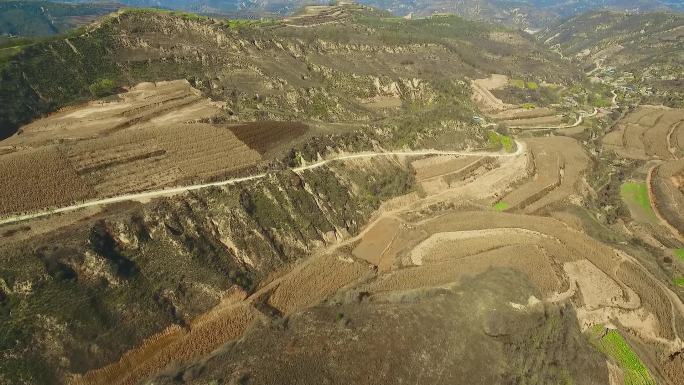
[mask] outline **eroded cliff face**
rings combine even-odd
[[[300,173],[280,172],[258,181],[225,188],[213,188],[173,197],[159,199],[147,204],[122,207],[118,214],[100,213],[52,232],[19,241],[6,232],[0,252],[3,262],[0,307],[3,319],[11,315],[12,324],[4,330],[2,371],[4,379],[11,382],[22,378],[26,384],[60,383],[68,373],[82,373],[117,360],[122,353],[172,324],[188,325],[191,320],[216,305],[231,288],[239,287],[250,293],[268,275],[287,264],[359,231],[382,200],[409,191],[412,187],[412,176],[407,166],[388,158],[334,165]],[[22,322],[15,322],[18,312],[26,315]]]

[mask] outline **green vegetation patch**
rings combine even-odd
[[[533,103],[525,103],[521,105],[521,107],[528,110],[535,109],[536,107],[537,106]]]
[[[94,96],[99,97],[110,95],[114,93],[117,89],[116,85],[114,81],[110,79],[101,79],[88,86],[89,90]]]
[[[531,90],[537,90],[539,87],[538,83],[534,82],[535,81],[531,81],[526,83],[527,88]]]
[[[510,205],[508,203],[501,201],[493,205],[494,210],[501,212],[502,212],[510,208]]]
[[[622,198],[628,205],[632,206],[636,205],[647,215],[654,218],[655,214],[652,207],[649,199],[648,190],[646,183],[626,182],[620,187],[620,194]]]
[[[674,284],[680,287],[684,287],[684,277],[679,277],[674,279]]]
[[[619,332],[615,330],[609,330],[598,339],[594,342],[599,350],[616,361],[624,373],[624,385],[654,385],[656,384],[649,371]],[[604,327],[598,324],[593,331],[597,336],[604,333]]]
[[[677,256],[680,260],[684,262],[684,248],[678,248],[680,249],[675,249],[673,252],[675,256]]]
[[[588,97],[588,102],[591,106],[599,108],[604,108],[611,107],[612,103],[611,99],[608,98],[601,95],[595,94],[594,95],[590,94]]]
[[[522,89],[524,89],[526,84],[524,80],[520,79],[511,79],[510,81],[510,85],[517,88]]]
[[[492,148],[503,148],[507,152],[513,152],[515,148],[514,142],[512,138],[508,136],[497,133],[493,131],[489,133],[489,142]]]

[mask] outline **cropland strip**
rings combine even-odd
[[[623,200],[627,204],[632,215],[635,219],[646,222],[651,222],[656,219],[656,217],[650,202],[648,191],[647,183],[625,182],[620,189],[620,194]]]
[[[618,365],[622,370],[624,375],[624,385],[654,385],[656,384],[649,371],[644,365],[640,358],[632,349],[618,331],[611,329],[604,331],[603,325],[597,325],[593,333],[603,334],[596,343],[597,347],[604,353],[616,361]]]

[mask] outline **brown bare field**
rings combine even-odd
[[[36,149],[28,149],[0,156],[0,216],[15,213],[68,204],[86,199],[94,196],[94,191],[75,171],[56,146],[49,146]]]
[[[449,286],[460,281],[463,277],[476,275],[494,267],[505,267],[520,271],[529,276],[532,282],[546,295],[550,295],[560,288],[560,283],[546,255],[539,249],[522,245],[513,245],[502,247],[457,259],[450,259],[440,262],[405,268],[387,273],[368,285],[367,289],[372,292],[395,291],[431,287]]]
[[[153,83],[142,83],[132,88],[127,92],[105,99],[70,107],[24,126],[20,130],[20,134],[9,138],[3,142],[9,145],[36,145],[61,139],[72,140],[102,136],[123,129],[151,125],[163,127],[169,124],[197,121],[201,119],[212,118],[222,114],[221,107],[204,97],[185,80],[172,81]]]
[[[453,184],[461,181],[473,172],[480,167],[493,162],[492,158],[471,156],[462,157],[442,156],[437,156],[414,161],[410,164],[414,168],[416,175],[416,179],[420,184],[424,191],[428,193],[435,193],[449,188]]]
[[[400,222],[396,218],[388,217],[380,219],[364,236],[358,245],[354,249],[352,253],[356,257],[365,260],[374,265],[378,266],[383,255],[391,243],[396,238],[400,228]]]
[[[70,203],[87,198],[104,197],[193,183],[205,182],[227,177],[262,161],[262,153],[273,150],[304,136],[309,128],[301,123],[277,122],[263,122],[233,126],[205,122],[221,121],[217,117],[226,117],[221,106],[204,97],[185,80],[154,83],[142,83],[121,94],[68,108],[22,127],[19,133],[3,141],[3,166],[8,178],[19,177],[8,173],[13,166],[18,170],[31,170],[35,174],[2,186],[7,190],[0,215]],[[21,187],[22,194],[9,195],[12,185]],[[21,167],[9,165],[21,161],[20,157],[26,159]],[[53,148],[57,142],[59,152]]]
[[[295,269],[284,279],[280,281],[275,289],[269,296],[268,303],[285,314],[290,314],[296,311],[319,303],[336,292],[343,287],[360,279],[371,272],[369,266],[347,257],[332,255],[325,255],[308,263],[300,269]]]
[[[617,271],[619,280],[637,293],[640,299],[642,308],[655,315],[659,327],[655,330],[656,336],[668,339],[674,339],[676,332],[673,321],[673,308],[669,298],[661,289],[659,285],[655,283],[653,279],[645,274],[643,270],[637,267],[632,263],[622,263]]]
[[[615,151],[620,156],[632,159],[661,159],[665,160],[678,158],[682,153],[683,149],[681,139],[683,135],[684,109],[674,109],[656,106],[640,106],[634,111],[628,114],[623,120],[619,122],[614,130],[606,135],[603,140],[604,148]]]
[[[505,103],[491,93],[490,90],[491,90],[503,87],[508,83],[508,77],[504,75],[492,74],[489,78],[472,80],[471,84],[473,91],[472,99],[482,110],[491,112],[494,111],[500,111],[515,108],[515,106]]]
[[[498,120],[509,120],[526,119],[542,117],[550,116],[555,114],[555,111],[547,107],[541,107],[532,109],[518,108],[504,111],[494,114],[490,115],[491,118]]]
[[[105,367],[91,371],[83,375],[73,375],[69,382],[70,385],[133,385],[158,372],[168,365],[177,362],[187,362],[210,353],[226,342],[239,337],[251,323],[261,317],[260,313],[248,303],[243,301],[246,293],[236,292],[228,294],[224,300],[208,313],[199,317],[191,323],[189,330],[184,329],[175,325],[170,327],[149,339],[139,347],[128,352],[118,361]]]
[[[531,157],[534,163],[534,174],[529,181],[516,188],[500,200],[509,205],[509,210],[523,210],[527,213],[532,213],[548,205],[562,201],[574,194],[578,194],[580,178],[589,165],[589,157],[578,142],[574,139],[560,136],[532,138],[527,140],[531,153]]]
[[[540,245],[544,238],[543,234],[516,228],[503,228],[499,229],[475,230],[435,233],[413,248],[410,253],[411,262],[416,265],[438,262],[447,259],[458,259],[502,247],[514,245]]]
[[[191,123],[158,128],[142,128],[133,132],[121,131],[103,138],[83,140],[67,149],[69,156],[75,167],[97,190],[99,194],[105,196],[164,187],[184,182],[207,180],[254,164],[261,159],[259,154],[245,145],[229,129],[202,123]]]
[[[294,140],[304,135],[309,131],[309,127],[303,123],[293,122],[260,121],[260,122],[247,123],[229,127],[230,129],[237,138],[248,146],[262,155],[279,147],[284,144],[290,143]]]

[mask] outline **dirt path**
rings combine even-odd
[[[8,217],[0,220],[0,225],[14,223],[22,221],[94,206],[103,206],[115,203],[129,201],[146,201],[157,197],[178,195],[185,192],[203,189],[210,187],[217,187],[235,184],[265,178],[270,173],[262,173],[249,176],[229,179],[222,181],[149,191],[138,193],[128,194],[84,202],[68,206]],[[516,141],[517,151],[510,153],[479,151],[445,151],[430,149],[406,151],[366,152],[342,155],[310,164],[289,169],[295,172],[319,168],[333,162],[349,160],[387,156],[409,157],[432,155],[469,156],[516,157],[525,151],[524,142]]]
[[[583,122],[585,118],[595,116],[598,112],[598,110],[595,106],[593,112],[589,113],[581,111],[576,121],[569,125],[545,126],[510,126],[509,128],[513,129],[532,130],[545,130],[558,129],[573,128],[579,126]]]

